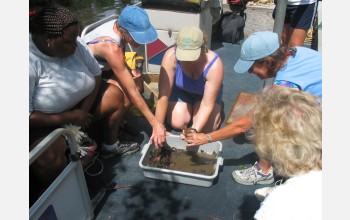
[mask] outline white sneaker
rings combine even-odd
[[[256,161],[252,167],[245,169],[239,170],[235,170],[232,172],[232,176],[234,180],[241,184],[247,185],[264,184],[272,184],[274,181],[273,168],[271,167],[268,174],[263,174],[262,169],[258,166],[258,162]]]
[[[140,148],[139,144],[137,142],[125,141],[122,142],[120,141],[114,150],[108,151],[102,148],[101,151],[101,157],[104,159],[108,159],[113,157],[116,155],[121,155],[123,156],[132,154],[138,151]]]
[[[283,180],[284,179],[279,179],[281,180],[276,181],[275,186],[271,187],[265,187],[255,190],[254,194],[257,199],[262,202],[275,188],[282,184]]]

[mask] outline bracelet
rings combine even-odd
[[[212,138],[211,138],[210,134],[207,134],[207,139],[208,143],[211,143],[212,142]]]
[[[188,130],[195,131],[193,132],[198,133],[197,129],[193,128],[188,128]]]

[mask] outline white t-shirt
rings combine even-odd
[[[258,220],[322,220],[322,171],[312,171],[306,174],[296,176],[289,179],[283,184],[275,188],[265,199],[261,204],[260,208],[253,217]]]
[[[92,92],[95,86],[95,76],[101,75],[101,70],[97,62],[84,42],[78,36],[76,50],[74,54],[66,58],[51,57],[44,54],[34,44],[30,34],[29,39],[29,116],[34,110],[46,113],[59,113],[70,109],[77,105],[79,102]]]

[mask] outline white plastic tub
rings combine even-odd
[[[196,147],[188,147],[187,150],[211,152],[215,151],[218,156],[215,165],[214,174],[210,176],[193,173],[177,171],[163,168],[150,167],[148,165],[150,157],[150,145],[149,143],[144,146],[141,152],[142,155],[138,165],[143,169],[144,177],[168,181],[187,184],[208,187],[212,186],[214,180],[217,178],[219,170],[219,166],[223,164],[223,158],[220,156],[222,151],[222,143],[218,141],[210,143],[206,144]],[[186,149],[186,142],[180,139],[179,136],[171,135],[167,137],[167,142],[170,147],[174,147],[178,149]]]

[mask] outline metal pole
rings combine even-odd
[[[286,10],[288,0],[277,0],[276,10],[274,22],[273,32],[277,33],[279,37],[280,41],[281,39],[284,23]]]
[[[286,9],[288,0],[276,0],[277,2],[275,16],[274,23],[273,32],[277,33],[280,41],[281,41],[281,38],[284,24]],[[267,78],[264,83],[264,87],[268,86],[272,86],[275,79],[276,78]]]

